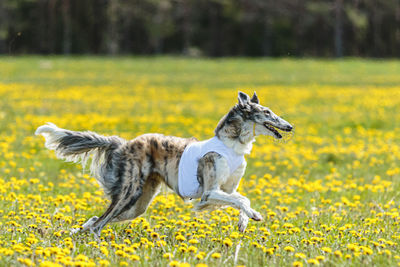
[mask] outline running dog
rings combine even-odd
[[[249,218],[258,221],[262,220],[261,214],[250,207],[250,200],[236,191],[241,178],[244,174],[246,166],[244,155],[250,153],[256,136],[263,135],[269,135],[281,140],[282,136],[278,129],[289,133],[293,128],[289,123],[275,114],[268,108],[261,105],[255,92],[252,98],[240,91],[238,97],[238,102],[220,121],[215,130],[215,136],[208,140],[200,142],[193,138],[183,138],[158,134],[145,134],[128,141],[116,136],[102,136],[90,131],[80,132],[62,129],[51,123],[38,127],[35,134],[44,136],[46,140],[45,145],[49,150],[54,150],[58,158],[74,162],[81,162],[83,167],[91,156],[90,172],[98,181],[111,203],[103,215],[93,217],[83,224],[81,229],[73,229],[73,233],[89,230],[99,238],[102,229],[107,223],[131,220],[143,214],[164,183],[184,200],[193,198],[201,200],[194,206],[194,210],[212,209],[222,206],[230,206],[239,210],[239,230],[243,232],[247,226]]]

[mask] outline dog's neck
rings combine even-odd
[[[225,126],[224,126],[218,131],[217,136],[226,146],[234,150],[234,152],[240,155],[246,154],[250,154],[250,153],[252,149],[253,142],[255,142],[255,137],[253,133],[253,126],[248,123],[244,123],[241,130],[239,135],[235,136],[232,136],[232,135],[228,129],[223,129],[226,127],[231,127],[227,125]]]

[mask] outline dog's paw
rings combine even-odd
[[[263,219],[262,215],[258,212],[254,210],[253,211],[253,215],[252,213],[251,219],[256,220],[254,221],[259,221],[263,220]]]
[[[70,230],[70,235],[74,235],[81,231],[81,228],[74,228]]]
[[[98,219],[98,217],[96,216],[94,216],[91,218],[86,222],[82,225],[83,229],[86,229],[92,226]]]
[[[238,228],[239,231],[243,233],[246,229],[249,221],[249,217],[246,215],[241,213],[239,217]]]
[[[101,234],[101,230],[99,228],[95,227],[90,227],[87,229],[91,232],[89,233],[92,233],[95,239],[99,242],[101,241],[100,238]]]

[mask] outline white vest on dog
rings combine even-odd
[[[179,163],[178,180],[178,186],[179,194],[184,198],[197,198],[201,197],[200,185],[197,178],[198,161],[206,154],[210,152],[216,152],[226,159],[229,167],[230,175],[245,161],[244,155],[237,154],[230,148],[225,145],[219,138],[215,136],[211,139],[199,142],[195,142],[188,145],[185,149],[182,155]]]

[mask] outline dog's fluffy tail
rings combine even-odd
[[[102,136],[90,131],[80,132],[72,131],[60,128],[54,124],[48,123],[37,128],[35,134],[44,136],[46,140],[45,145],[48,149],[55,151],[57,157],[70,162],[80,162],[84,168],[90,156],[93,155],[92,161],[90,167],[91,174],[96,178],[106,191],[114,184],[112,175],[108,175],[112,168],[112,154],[118,147],[126,143],[126,140],[116,136],[109,136],[111,137]]]

